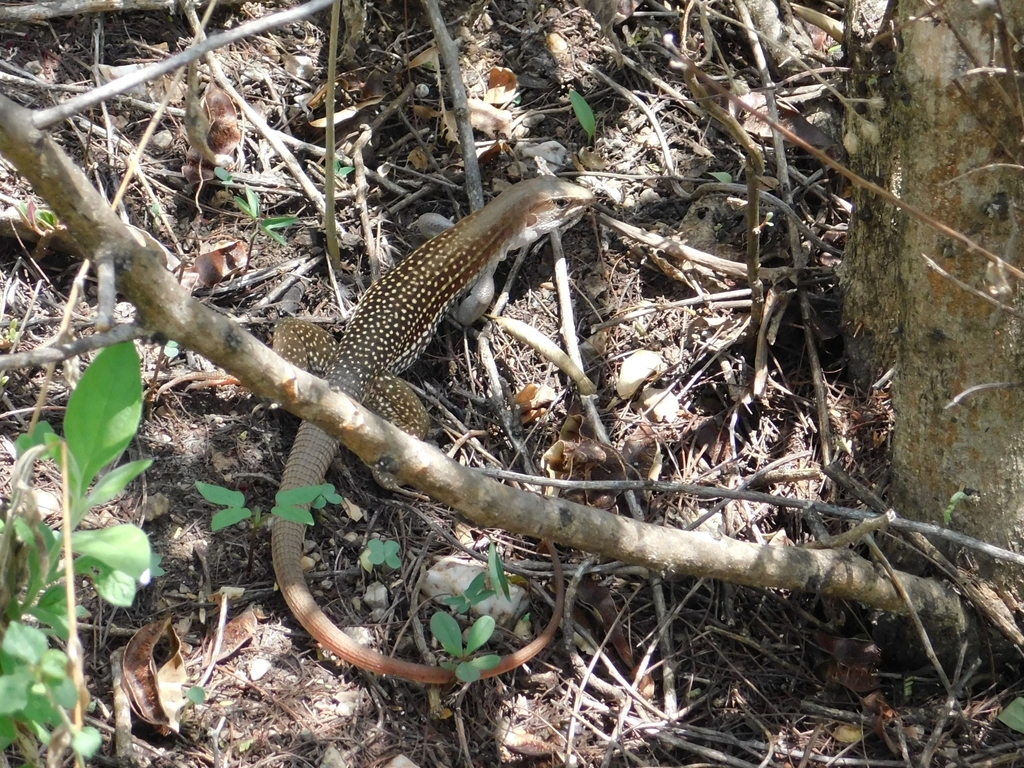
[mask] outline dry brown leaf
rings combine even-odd
[[[235,153],[241,140],[241,133],[238,127],[237,113],[229,95],[223,90],[211,83],[207,88],[204,97],[201,102],[198,93],[198,73],[194,65],[189,71],[184,124],[189,143],[185,164],[182,168],[182,172],[188,182],[194,185],[213,179],[215,167],[232,168],[235,162]]]
[[[424,66],[428,66],[435,70],[438,68],[439,53],[436,46],[431,46],[412,59],[408,65],[410,69]]]
[[[230,275],[244,270],[248,264],[248,254],[242,242],[234,240],[215,244],[212,248],[201,253],[196,259],[193,265],[186,273],[195,273],[198,285],[208,288],[218,284]]]
[[[641,411],[653,421],[661,423],[672,423],[679,417],[680,405],[678,396],[671,390],[651,387],[644,390],[637,403]]]
[[[221,650],[217,660],[219,662],[231,656],[254,637],[258,628],[258,615],[253,605],[249,605],[244,612],[238,615],[227,624],[224,631]]]
[[[521,410],[521,424],[527,424],[546,414],[549,406],[558,396],[554,389],[546,385],[542,386],[530,383],[514,396],[515,401]]]
[[[489,73],[487,90],[484,97],[484,101],[491,104],[504,104],[515,98],[517,94],[518,82],[516,75],[512,70],[502,67],[493,67]]]
[[[557,32],[552,32],[547,35],[546,40],[547,47],[551,54],[557,58],[564,55],[568,52],[569,46],[565,38]]]
[[[478,163],[482,166],[487,166],[499,156],[503,154],[511,155],[512,151],[510,146],[504,139],[498,139],[481,151],[478,152]]]
[[[857,693],[865,693],[877,690],[880,686],[880,680],[876,672],[866,666],[847,666],[833,659],[819,666],[817,670],[819,677],[828,684],[839,685]]]
[[[600,622],[601,626],[622,662],[631,670],[634,666],[633,650],[626,638],[622,621],[618,621],[619,611],[611,591],[603,585],[591,579],[584,579],[580,584],[577,595],[578,603],[590,611]]]
[[[417,146],[411,151],[407,157],[407,160],[414,169],[420,171],[425,171],[430,165],[429,158],[426,153],[421,147]]]
[[[845,638],[832,636],[822,632],[817,632],[815,638],[822,648],[839,662],[843,664],[877,667],[881,660],[881,648],[871,640],[860,640],[853,638]]]
[[[359,106],[355,106],[335,111],[333,122],[336,125],[354,118],[357,116],[360,110]],[[327,116],[310,120],[309,125],[315,128],[325,128],[327,124]]]
[[[439,111],[429,106],[420,104],[413,104],[412,109],[414,117],[423,120],[432,120],[442,115]]]
[[[122,687],[137,714],[143,719],[159,728],[177,732],[180,728],[180,713],[186,702],[183,687],[187,680],[180,642],[168,618],[161,622],[154,622],[143,627],[130,640],[124,652]],[[163,649],[166,660],[157,668],[156,652]],[[165,641],[167,646],[161,646],[161,641]]]
[[[638,350],[625,359],[622,364],[616,384],[616,394],[623,399],[628,399],[632,397],[646,380],[660,374],[666,370],[667,365],[661,355],[649,350]]]
[[[853,744],[861,741],[864,737],[864,730],[859,726],[851,724],[839,724],[832,732],[832,736],[839,742],[845,744]]]
[[[497,108],[479,99],[468,99],[471,126],[492,138],[496,137],[499,133],[509,137],[511,133],[512,113],[507,110]]]

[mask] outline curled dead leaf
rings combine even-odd
[[[195,273],[197,284],[203,287],[213,287],[231,275],[244,270],[248,264],[248,254],[242,242],[233,240],[215,244],[212,248],[201,253],[196,259],[193,265],[186,273]]]
[[[616,392],[621,399],[629,399],[636,393],[644,381],[665,371],[667,366],[661,355],[649,350],[638,350],[626,358],[623,362],[616,385]]]
[[[198,70],[193,63],[189,70],[184,124],[189,143],[185,164],[182,168],[182,172],[188,182],[194,185],[213,179],[215,167],[232,168],[235,163],[235,153],[241,141],[241,133],[238,127],[237,113],[229,95],[212,83],[208,86],[204,97],[200,101],[199,92]]]
[[[516,394],[514,400],[521,410],[521,423],[525,425],[545,415],[548,410],[548,406],[558,397],[554,389],[546,385],[539,385],[530,383]]]
[[[409,65],[409,69],[425,66],[435,70],[438,68],[439,52],[436,46],[431,46],[410,60]]]
[[[124,652],[122,687],[138,717],[160,728],[178,733],[180,729],[180,714],[187,701],[184,695],[184,686],[187,681],[184,659],[181,654],[181,643],[168,618],[162,621],[153,622],[140,629],[129,642]],[[165,661],[157,661],[157,652]]]
[[[881,661],[881,649],[874,641],[831,636],[823,632],[817,632],[815,638],[822,648],[839,662],[848,665],[856,665],[876,667]]]
[[[491,104],[504,104],[514,99],[517,95],[518,81],[514,72],[508,68],[500,67],[493,67],[489,73],[487,90],[484,97],[484,101]]]
[[[229,621],[225,628],[221,648],[217,661],[221,661],[231,656],[254,637],[258,628],[258,614],[255,606],[249,605],[245,611]]]

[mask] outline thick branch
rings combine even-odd
[[[114,255],[121,291],[137,305],[145,325],[214,361],[244,382],[256,394],[284,405],[289,411],[337,436],[367,464],[385,469],[403,481],[460,511],[477,524],[511,530],[657,570],[665,575],[713,577],[744,585],[810,591],[831,597],[856,600],[898,614],[906,609],[889,580],[866,561],[847,550],[833,551],[759,545],[649,525],[559,499],[549,499],[499,484],[449,459],[436,448],[418,442],[312,376],[288,364],[238,326],[189,297],[151,251],[138,244],[77,167],[43,133],[32,127],[30,113],[0,96],[0,151],[27,177],[88,254],[104,250]],[[954,592],[944,585],[905,574],[899,576],[921,615],[952,631],[962,629],[967,619]]]

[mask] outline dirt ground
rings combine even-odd
[[[134,728],[140,762],[168,766],[387,765],[401,755],[420,766],[552,765],[905,766],[931,753],[933,765],[1020,765],[1023,743],[994,717],[1021,689],[1019,678],[986,663],[967,685],[952,716],[933,669],[897,667],[885,646],[867,691],[838,673],[833,637],[870,639],[875,616],[859,605],[702,579],[661,580],[642,569],[563,550],[569,576],[586,567],[571,618],[595,643],[561,634],[538,658],[510,675],[440,691],[436,702],[422,686],[370,676],[324,657],[290,614],[274,586],[268,533],[245,524],[212,533],[212,508],[196,491],[197,480],[241,490],[249,505],[269,510],[298,421],[235,385],[196,388],[195,374],[212,366],[184,349],[172,357],[154,340],[140,345],[148,404],[129,458],[153,458],[153,468],[87,522],[143,524],[166,572],[123,611],[86,596],[87,675],[96,704],[88,719],[106,738],[96,765],[114,765],[110,656],[138,627],[170,616],[189,648],[188,673],[195,682],[219,612],[209,595],[226,585],[246,588],[232,610],[258,604],[261,618],[251,642],[215,668],[203,704],[186,711],[179,734],[164,735],[143,723]],[[890,418],[885,390],[860,391],[846,379],[833,271],[841,256],[849,213],[842,184],[798,149],[787,147],[807,264],[799,282],[811,305],[811,323],[802,317],[792,282],[778,285],[763,398],[741,398],[755,359],[745,334],[751,297],[743,278],[671,259],[585,219],[565,237],[575,323],[611,445],[598,446],[591,426],[571,427],[580,410],[575,390],[554,366],[494,327],[486,331],[505,390],[496,399],[478,357],[483,324],[467,331],[449,322],[406,377],[424,393],[434,423],[429,440],[468,465],[536,473],[557,442],[579,451],[571,477],[601,479],[646,476],[854,504],[823,477],[814,378],[823,380],[827,413],[847,473],[884,489]],[[445,7],[471,97],[482,98],[492,67],[506,67],[518,78],[509,133],[496,143],[478,129],[487,195],[538,171],[523,149],[555,141],[571,153],[561,172],[588,185],[613,217],[652,232],[678,235],[693,247],[742,263],[747,234],[742,202],[743,160],[733,140],[699,108],[658,44],[665,33],[703,34],[700,20],[656,3],[645,4],[612,33],[629,61],[619,67],[616,50],[587,11],[571,6],[500,0],[492,4]],[[371,266],[351,175],[340,181],[338,214],[344,269],[329,275],[322,223],[315,207],[254,125],[245,119],[231,191],[214,178],[197,189],[182,176],[187,146],[180,96],[156,127],[118,212],[150,233],[188,266],[218,242],[239,242],[249,264],[195,294],[266,340],[280,317],[303,316],[338,331],[370,280]],[[328,476],[348,502],[323,510],[310,534],[311,585],[320,602],[341,626],[363,626],[377,647],[414,657],[408,622],[427,623],[425,610],[408,615],[421,569],[444,555],[486,554],[490,542],[531,593],[532,633],[550,617],[550,565],[532,541],[462,524],[448,509],[413,494],[385,492],[358,461],[342,452]],[[364,121],[374,128],[366,151],[368,235],[384,270],[416,246],[416,217],[435,212],[456,220],[468,213],[457,146],[442,135],[437,74],[428,66],[408,66],[434,39],[417,3],[370,5],[364,39],[339,76],[339,108],[359,111],[338,126],[339,148],[347,157]],[[6,96],[40,109],[93,86],[98,65],[146,64],[190,46],[193,33],[182,15],[149,11],[70,16],[0,28],[0,77]],[[241,96],[291,142],[302,169],[322,188],[323,106],[307,106],[325,80],[327,14],[219,49],[214,55]],[[0,326],[9,352],[30,350],[53,336],[66,310],[76,334],[89,334],[96,287],[89,277],[78,305],[66,306],[80,261],[59,247],[44,251],[7,236],[0,240]],[[62,122],[53,133],[109,199],[150,123],[157,84]],[[810,539],[800,516],[757,501],[712,502],[653,492],[638,498],[643,520],[783,546]],[[548,246],[532,251],[511,283],[506,313],[558,340],[560,318],[552,253]],[[41,368],[11,371],[0,389],[0,438],[6,450],[25,427],[45,381]],[[719,53],[755,89],[759,84],[745,36],[712,14]],[[265,216],[295,216],[282,246],[256,228],[233,201],[245,183],[256,193]],[[615,394],[625,360],[640,349],[658,354],[662,364],[635,399]],[[790,267],[786,215],[776,208],[760,234],[763,267]],[[358,557],[372,537],[401,543],[402,567],[386,573],[360,569]],[[498,412],[530,386],[547,389],[512,440]],[[39,200],[10,167],[0,161],[0,198],[6,208]],[[217,9],[209,28],[229,28],[279,8],[246,2]],[[59,424],[75,359],[48,384],[43,417]],[[629,515],[625,499],[614,492],[577,492],[572,498]],[[592,143],[569,104],[571,89],[583,95],[597,117]],[[376,582],[386,587],[386,606],[373,612],[364,598]],[[37,487],[57,492],[57,472],[43,467]],[[494,641],[505,654],[523,643],[509,630]],[[9,473],[13,453],[0,450],[0,479]],[[779,89],[784,96],[807,84],[800,79]],[[14,319],[25,335],[10,349]],[[499,289],[510,272],[511,257],[498,272]]]

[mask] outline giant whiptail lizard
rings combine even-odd
[[[339,340],[311,324],[285,320],[275,331],[274,348],[290,361],[326,378],[331,385],[420,437],[426,430],[426,414],[412,390],[395,376],[421,355],[447,310],[464,295],[457,314],[462,323],[472,322],[484,312],[493,293],[491,281],[495,265],[512,249],[524,246],[554,229],[575,223],[594,199],[590,190],[553,177],[541,177],[513,185],[486,206],[422,245],[368,289]],[[280,588],[293,614],[319,643],[345,661],[371,672],[440,685],[454,679],[449,669],[397,660],[365,647],[337,628],[318,606],[306,584],[300,563],[305,525],[278,518],[274,521],[272,539],[273,563]],[[338,448],[337,440],[307,421],[301,425],[285,467],[281,490],[320,484]],[[558,625],[564,599],[557,557],[549,544],[559,586],[553,618],[542,634],[483,676],[499,675],[526,662],[550,642]]]

